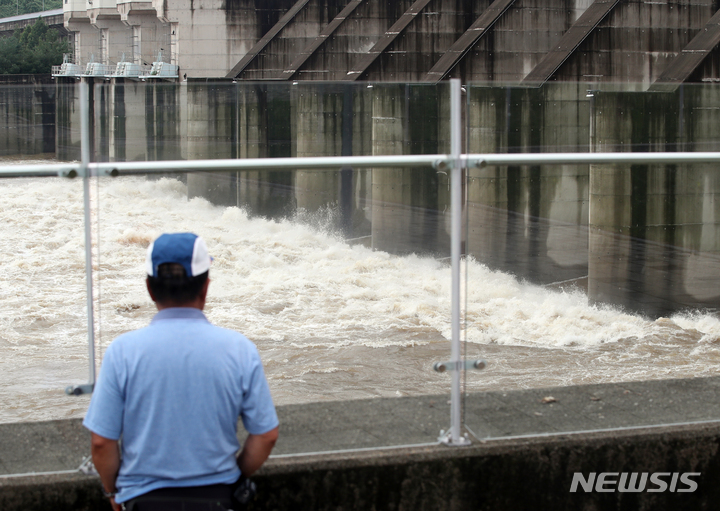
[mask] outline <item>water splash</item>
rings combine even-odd
[[[443,262],[413,255],[400,257],[345,243],[322,222],[313,226],[298,221],[251,218],[242,209],[218,207],[201,198],[187,199],[186,187],[178,179],[106,178],[92,186],[99,354],[117,334],[146,325],[155,311],[144,287],[144,256],[148,243],[162,232],[192,231],[203,235],[214,258],[207,315],[217,324],[241,331],[259,345],[274,395],[277,403],[447,392],[448,378],[431,371],[432,363],[449,357],[450,317],[450,268]],[[469,259],[463,263],[467,276],[467,321],[462,335],[468,339],[468,356],[483,356],[490,361],[489,369],[469,378],[470,390],[716,374],[720,323],[714,316],[692,313],[651,321],[608,306],[589,305],[583,292],[550,290],[530,285]],[[56,179],[19,179],[0,182],[2,233],[0,279],[5,294],[0,304],[0,422],[82,416],[87,400],[63,397],[61,388],[86,379],[85,296],[81,182]]]

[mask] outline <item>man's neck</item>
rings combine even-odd
[[[166,302],[155,302],[158,311],[170,308],[193,308],[197,309],[201,311],[204,310],[204,300],[197,299],[192,301],[188,302],[164,301]]]

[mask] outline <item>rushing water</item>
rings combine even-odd
[[[432,363],[450,358],[450,270],[446,263],[414,256],[399,257],[348,244],[332,234],[291,221],[272,221],[249,217],[241,209],[217,207],[198,197],[188,201],[184,184],[174,179],[127,178],[103,179],[92,184],[97,347],[99,357],[115,335],[147,324],[155,310],[143,286],[145,247],[156,236],[165,231],[195,231],[204,237],[214,258],[207,313],[213,323],[242,331],[259,346],[276,404],[386,396],[399,396],[449,392],[449,376],[432,372]],[[686,314],[652,321],[608,307],[590,306],[581,290],[551,290],[525,284],[506,274],[493,272],[476,261],[467,262],[467,327],[463,332],[467,356],[487,358],[488,369],[467,374],[468,390],[505,389],[718,374],[720,365],[720,322],[715,316]],[[0,313],[0,422],[77,417],[83,416],[89,398],[64,396],[64,386],[88,381],[82,197],[82,182],[49,178],[0,180],[0,282],[2,286]]]

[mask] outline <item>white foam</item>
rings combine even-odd
[[[217,207],[200,198],[188,200],[185,186],[178,180],[126,177],[102,180],[92,185],[96,282],[96,311],[99,322],[98,349],[100,355],[116,334],[145,325],[155,312],[144,287],[143,261],[146,245],[162,232],[193,231],[205,237],[213,260],[207,315],[215,323],[241,331],[257,343],[265,359],[277,402],[298,402],[324,398],[341,388],[342,396],[393,395],[397,392],[437,392],[441,381],[430,370],[431,363],[449,355],[450,319],[450,269],[446,264],[416,256],[397,257],[344,243],[335,236],[298,223],[251,218],[241,209]],[[38,383],[57,392],[67,384],[83,382],[86,376],[85,292],[81,182],[56,179],[27,179],[0,181],[2,235],[0,277],[4,295],[0,303],[0,398],[9,405],[0,412],[0,421],[53,417],[82,413],[83,406],[48,398],[48,391],[29,395],[27,389]],[[720,340],[720,321],[709,315],[687,314],[653,322],[610,307],[589,305],[583,293],[554,291],[526,284],[469,259],[464,267],[467,272],[467,323],[463,334],[472,345],[542,348],[595,356],[599,360],[644,360],[651,346],[673,344],[686,346],[676,353],[697,374],[715,370],[704,361]],[[603,373],[602,379],[665,376],[669,369],[647,362],[628,364],[623,373]],[[581,372],[556,376],[562,382],[588,379],[587,367]],[[601,351],[614,344],[623,345],[616,353]],[[553,382],[539,373],[534,382]],[[507,386],[507,375],[494,381]]]

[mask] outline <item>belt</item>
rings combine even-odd
[[[217,484],[215,485],[165,488],[157,489],[135,498],[131,499],[123,504],[123,510],[128,511],[232,511],[233,506],[232,500],[235,484]]]

